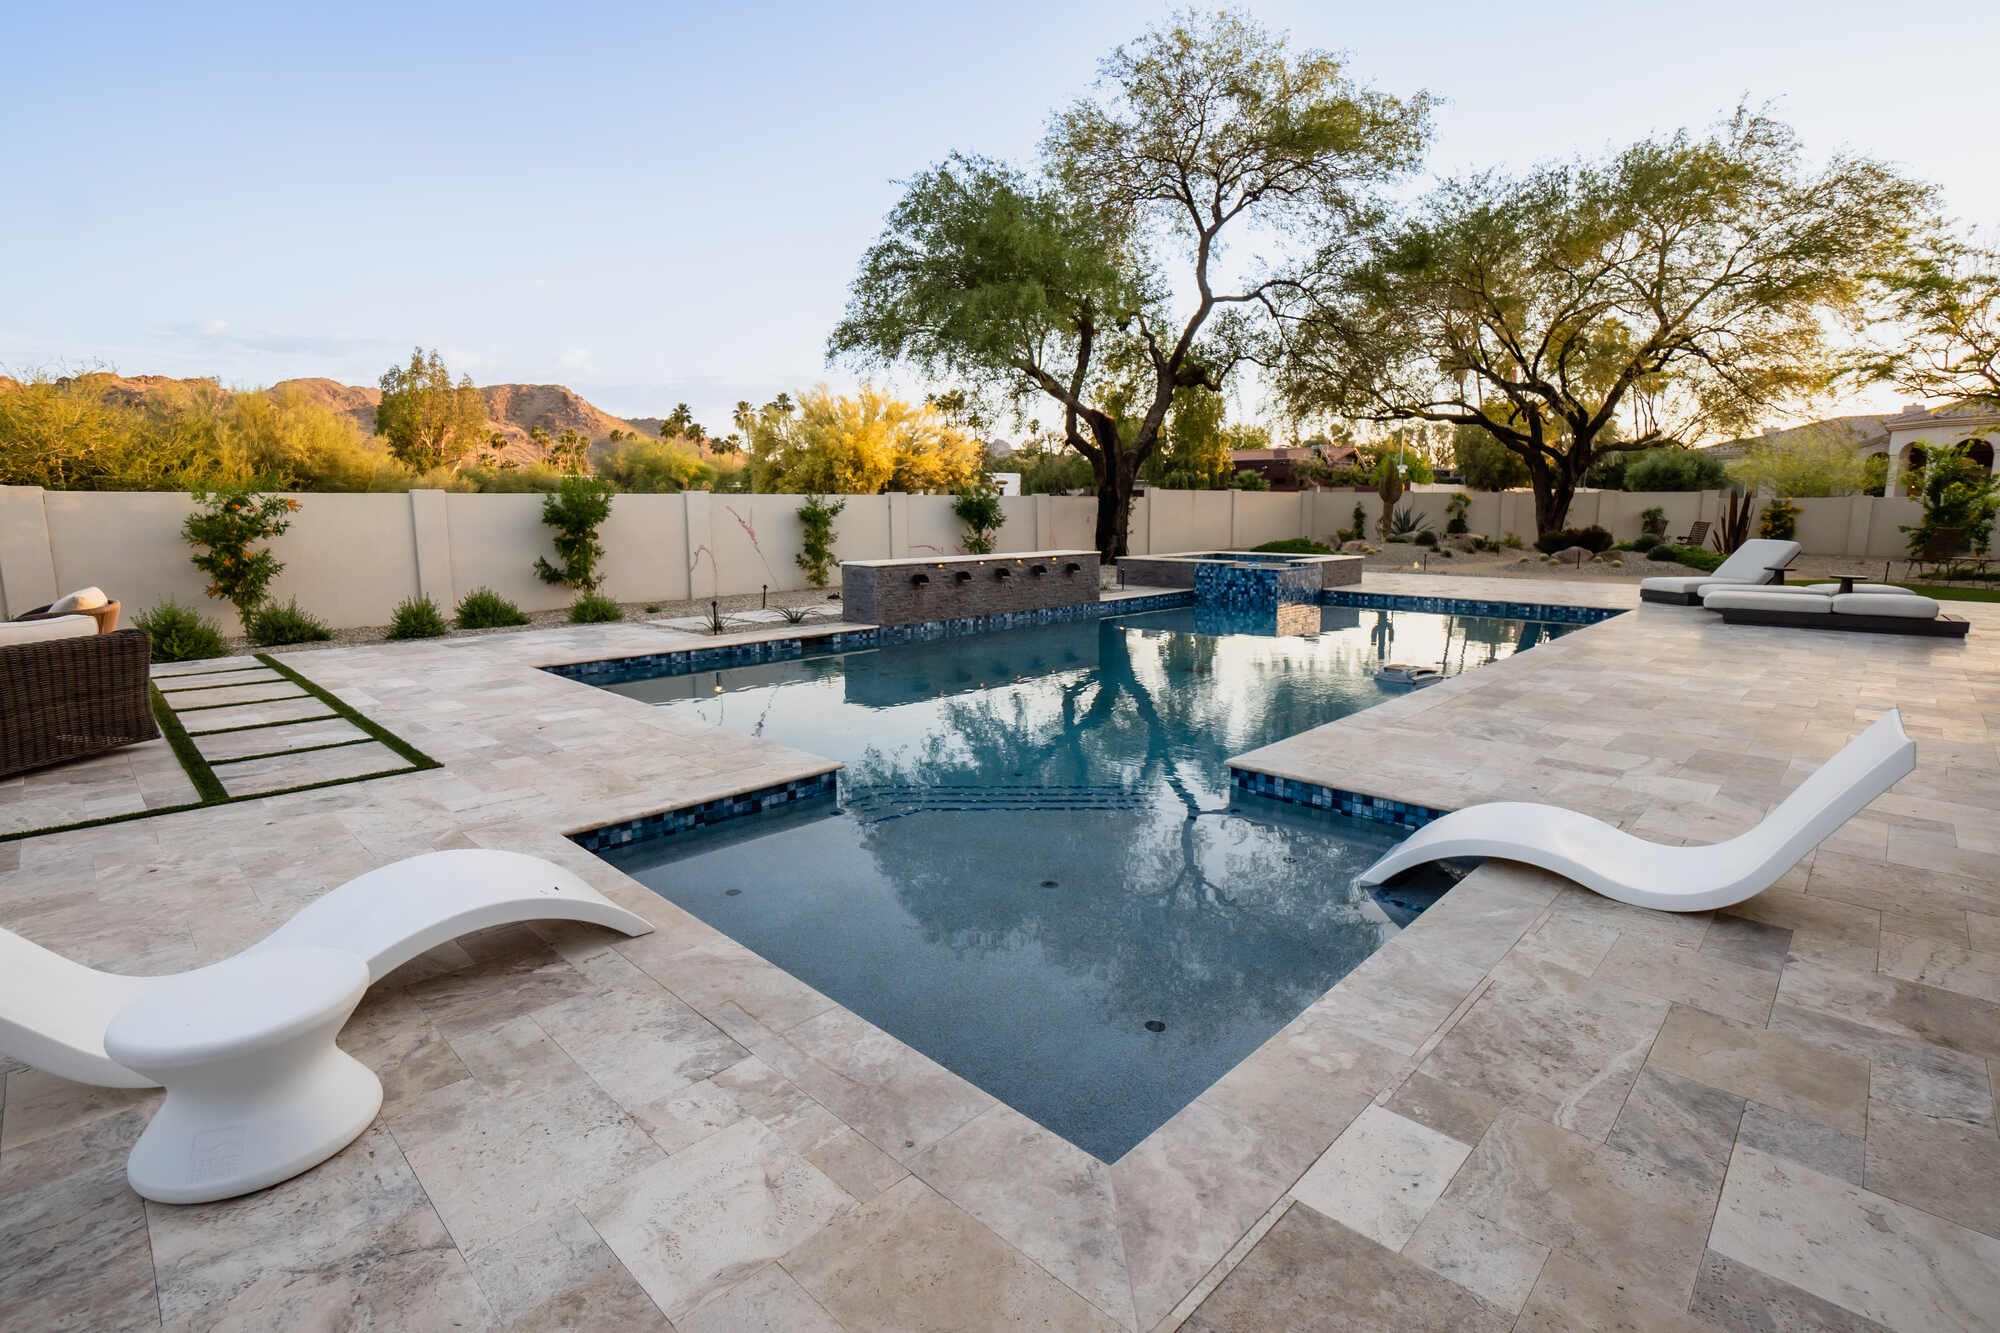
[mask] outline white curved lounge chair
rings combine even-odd
[[[1369,867],[1357,880],[1363,886],[1377,885],[1419,864],[1457,857],[1494,857],[1528,863],[1556,872],[1607,897],[1642,907],[1681,912],[1712,910],[1742,902],[1760,893],[1807,853],[1915,768],[1916,746],[1902,728],[1898,712],[1892,709],[1828,760],[1750,830],[1721,844],[1663,847],[1572,810],[1536,803],[1502,802],[1470,806],[1432,821]]]
[[[612,903],[571,872],[539,858],[499,850],[465,849],[422,854],[364,874],[321,896],[266,938],[224,962],[170,977],[133,977],[89,969],[0,928],[0,1052],[72,1081],[117,1088],[168,1087],[168,1096],[134,1150],[127,1173],[135,1189],[149,1199],[179,1203],[225,1198],[276,1183],[331,1156],[365,1128],[380,1106],[380,1080],[334,1046],[334,1038],[370,984],[414,956],[471,930],[535,920],[575,920],[641,936],[653,929],[644,919]]]

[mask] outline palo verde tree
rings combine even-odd
[[[1177,391],[1196,386],[1218,391],[1248,351],[1250,333],[1271,302],[1296,279],[1282,256],[1335,245],[1376,214],[1378,186],[1415,166],[1428,134],[1430,99],[1422,93],[1404,100],[1362,87],[1333,54],[1299,49],[1240,14],[1189,12],[1116,51],[1102,63],[1096,92],[1052,117],[1034,175],[988,159],[956,154],[912,179],[881,235],[863,256],[845,315],[829,339],[829,356],[866,365],[912,364],[933,379],[961,381],[1012,402],[1017,411],[1041,395],[1061,405],[1063,442],[1090,462],[1098,503],[1095,545],[1109,559],[1124,553],[1134,481],[1158,445]],[[1107,407],[1107,395],[1133,364],[1140,368],[1140,386],[1124,419]],[[1269,242],[1276,259],[1230,266],[1223,252],[1229,241]]]
[[[1886,327],[1896,335],[1893,343],[1870,348],[1858,365],[1865,379],[1891,384],[1923,398],[1969,401],[2000,410],[2000,249],[1982,247],[1941,227],[1933,229],[1898,268],[1881,276],[1887,303],[1882,311]]]
[[[1493,172],[1449,181],[1371,236],[1360,263],[1345,249],[1333,253],[1288,313],[1275,387],[1293,407],[1379,421],[1421,420],[1482,429],[1522,461],[1534,492],[1539,532],[1562,529],[1575,488],[1600,454],[1692,440],[1714,428],[1743,428],[1764,408],[1814,396],[1836,371],[1828,323],[1860,315],[1870,274],[1889,269],[1931,193],[1878,161],[1843,154],[1811,167],[1788,126],[1741,108],[1706,136],[1678,133],[1633,144],[1603,160],[1544,165],[1516,178]]]
[[[380,378],[381,397],[376,416],[376,430],[388,440],[391,455],[417,473],[457,465],[487,438],[485,403],[469,376],[463,376],[455,383],[435,349],[427,355],[417,347],[407,367],[393,367]]]

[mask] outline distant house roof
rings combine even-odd
[[[1261,449],[1242,449],[1233,451],[1232,459],[1237,462],[1294,462],[1318,457],[1331,464],[1353,461],[1358,455],[1352,446],[1334,446],[1323,448],[1302,445]]]
[[[1895,414],[1859,414],[1822,420],[1787,428],[1767,427],[1759,435],[1740,438],[1713,445],[1700,446],[1704,452],[1723,460],[1740,458],[1755,444],[1784,444],[1817,436],[1831,436],[1842,440],[1858,451],[1877,445],[1886,448],[1888,436],[1886,424]]]

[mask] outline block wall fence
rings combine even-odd
[[[291,528],[272,548],[286,567],[272,589],[277,600],[292,598],[336,627],[383,625],[399,600],[426,593],[447,611],[473,587],[487,586],[530,610],[555,609],[570,601],[570,591],[540,582],[531,571],[537,555],[554,556],[538,495],[486,495],[420,490],[395,494],[303,494]],[[128,618],[170,597],[204,608],[236,632],[233,610],[208,598],[178,533],[192,503],[181,493],[47,491],[36,487],[0,487],[0,613],[14,616],[76,587],[96,584],[122,601]],[[603,528],[605,591],[621,601],[676,601],[801,588],[799,496],[687,494],[617,496]],[[1330,540],[1360,502],[1372,524],[1381,504],[1372,492],[1150,491],[1134,501],[1129,548],[1138,555],[1248,547],[1284,537]],[[963,533],[948,496],[898,495],[848,496],[836,526],[835,553],[843,561],[962,554]],[[1898,525],[1917,521],[1915,500],[1854,497],[1801,501],[1800,538],[1808,553],[1887,559],[1903,553]],[[1096,501],[1091,497],[1004,496],[995,553],[1093,547]],[[1622,540],[1637,535],[1641,510],[1655,503],[1667,511],[1673,536],[1722,510],[1721,492],[1643,494],[1584,492],[1571,507],[1572,525],[1602,524]],[[1491,536],[1534,533],[1532,496],[1525,492],[1471,493],[1471,530]],[[1404,498],[1442,531],[1451,487],[1415,490]]]

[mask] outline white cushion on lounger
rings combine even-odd
[[[97,620],[89,615],[66,615],[39,620],[0,623],[0,646],[5,646],[95,635],[97,631]]]
[[[1851,589],[1851,593],[1901,593],[1909,591],[1896,585],[1869,583],[1855,583]],[[1840,586],[1836,581],[1806,585],[1786,585],[1806,587],[1815,592],[1830,595],[1840,594]]]
[[[70,593],[52,603],[45,614],[57,616],[99,609],[107,605],[109,600],[100,588],[91,586]]]
[[[1722,587],[1704,595],[1703,604],[1709,610],[1737,609],[1742,610],[1767,610],[1794,613],[1826,613],[1832,610],[1835,599],[1813,594],[1752,587]]]
[[[1683,594],[1700,592],[1708,584],[1756,585],[1768,582],[1771,568],[1784,565],[1796,557],[1800,549],[1798,542],[1772,539],[1754,539],[1744,543],[1711,573],[1689,576],[1653,576],[1640,581],[1641,590]]]
[[[1717,582],[1712,580],[1702,584],[1698,591],[1705,596],[1708,592],[1718,590],[1738,590],[1754,586],[1760,591],[1784,594],[1795,594],[1824,595],[1837,590],[1837,585],[1824,585],[1812,586],[1800,584],[1770,584],[1748,585],[1733,581]]]
[[[1831,608],[1835,613],[1934,619],[1940,612],[1939,604],[1934,599],[1905,591],[1894,593],[1859,592],[1834,596],[1831,600]]]

